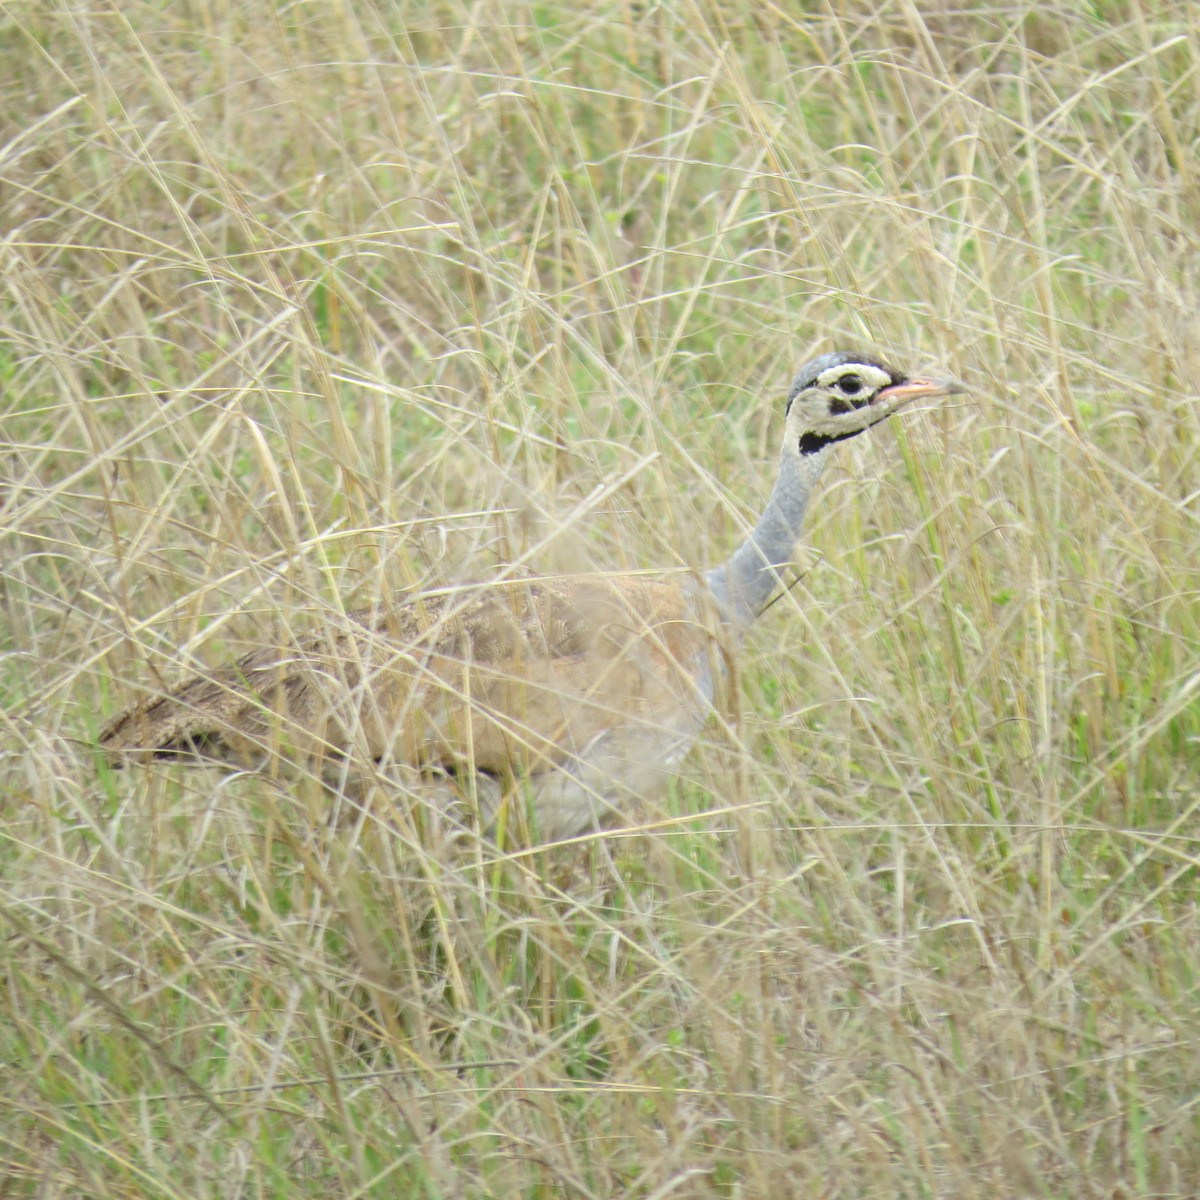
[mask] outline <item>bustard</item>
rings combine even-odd
[[[263,649],[123,711],[103,729],[99,743],[114,762],[139,752],[155,757],[217,758],[252,768],[277,751],[329,774],[353,761],[403,768],[450,791],[488,832],[511,797],[528,803],[529,833],[546,842],[581,835],[627,812],[635,801],[661,787],[694,741],[712,704],[723,640],[735,639],[762,612],[794,554],[807,504],[831,447],[878,423],[911,401],[963,390],[953,379],[906,376],[872,357],[839,351],[816,358],[799,372],[788,394],[780,470],[767,506],[751,533],[726,562],[699,578],[594,575],[577,578],[517,579],[413,596],[397,607],[352,612],[341,625],[288,646]]]

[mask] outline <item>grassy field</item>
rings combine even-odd
[[[810,6],[723,0],[660,3],[154,4],[11,4],[0,10],[0,657],[1,1195],[39,1197],[805,1198],[1188,1197],[1200,1194],[1200,15],[1195,0],[968,6],[832,0]],[[450,852],[422,841],[379,793],[365,809],[335,803],[309,780],[169,767],[107,771],[88,750],[103,720],[137,696],[351,604],[520,562],[536,570],[700,567],[724,558],[770,490],[790,375],[809,354],[844,346],[958,373],[973,390],[841,446],[811,514],[798,585],[766,615],[740,654],[737,700],[714,718],[676,786],[612,833],[554,850]]]

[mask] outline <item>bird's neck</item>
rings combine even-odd
[[[736,626],[747,627],[757,618],[781,580],[781,569],[793,561],[809,499],[820,475],[829,449],[823,446],[808,453],[800,453],[791,445],[783,453],[778,476],[766,508],[749,536],[726,563],[707,572],[706,578],[710,591],[725,619]]]

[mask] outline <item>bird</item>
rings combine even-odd
[[[98,748],[113,766],[153,758],[216,762],[254,771],[275,755],[345,783],[350,762],[366,763],[387,778],[390,767],[428,784],[463,827],[494,837],[498,828],[519,830],[537,844],[586,836],[628,817],[646,797],[661,791],[695,741],[712,709],[729,648],[737,644],[784,582],[817,481],[832,450],[911,403],[965,391],[959,381],[935,375],[906,375],[871,355],[839,350],[816,357],[799,370],[787,395],[778,475],[761,518],[727,560],[702,574],[597,574],[551,578],[508,574],[484,583],[416,592],[394,604],[349,612],[322,631],[262,649],[125,708],[100,731]]]

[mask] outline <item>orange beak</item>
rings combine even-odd
[[[951,377],[921,376],[881,390],[876,397],[876,402],[886,397],[890,399],[897,398],[908,401],[924,398],[964,393],[968,390],[961,382]]]

